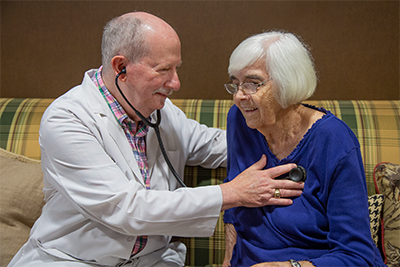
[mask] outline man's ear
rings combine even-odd
[[[114,73],[114,76],[118,75],[124,68],[126,68],[128,61],[125,57],[121,55],[116,55],[118,56],[114,56],[111,61],[111,65]],[[126,78],[125,74],[121,74],[120,77],[121,81],[124,81]]]

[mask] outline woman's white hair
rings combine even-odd
[[[317,82],[317,78],[312,57],[305,45],[296,37],[293,34],[275,31],[258,34],[250,37],[244,40],[233,52],[230,58],[230,63],[228,68],[228,72],[230,76],[234,75],[243,69],[259,60],[264,60],[266,65],[266,69],[275,86],[275,97],[279,104],[284,108],[301,102],[312,96],[315,90]]]
[[[115,18],[108,22],[104,28],[101,47],[102,53],[102,59],[103,69],[106,71],[111,69],[111,61],[114,56],[119,55],[123,55],[131,62],[135,62],[143,57],[147,50],[145,39],[145,34],[146,28],[143,22],[139,19],[132,16],[121,16]]]

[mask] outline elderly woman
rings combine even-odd
[[[371,237],[369,219],[366,182],[358,140],[348,126],[327,110],[300,103],[312,95],[316,86],[316,75],[311,57],[307,49],[293,34],[278,32],[267,32],[247,38],[232,53],[228,71],[232,82],[225,85],[228,92],[232,94],[235,103],[228,115],[227,133],[228,151],[228,171],[226,182],[231,180],[256,161],[263,155],[267,156],[267,168],[289,163],[295,163],[305,168],[307,177],[302,196],[293,199],[293,204],[289,206],[267,206],[259,208],[250,208],[240,207],[227,210],[224,215],[226,226],[226,254],[224,266],[249,266],[259,263],[258,266],[384,266],[381,256]],[[280,198],[280,188],[275,188],[275,197]]]

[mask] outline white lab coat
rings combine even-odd
[[[86,72],[82,84],[74,88],[53,102],[44,114],[41,123],[39,142],[41,147],[45,198],[46,202],[41,215],[32,228],[30,238],[13,259],[9,266],[48,266],[79,266],[118,266],[128,260],[137,237],[143,235],[149,236],[145,249],[138,254],[132,265],[148,266],[165,257],[178,264],[183,265],[185,249],[181,244],[169,244],[171,236],[212,236],[219,215],[222,203],[222,194],[219,186],[177,189],[177,183],[164,160],[154,131],[151,127],[147,136],[147,154],[151,180],[151,190],[146,190],[138,165],[124,133],[98,89],[90,79],[95,70]],[[187,118],[182,111],[175,106],[168,98],[161,112],[162,117],[160,131],[165,148],[176,171],[183,177],[185,165],[200,165],[207,168],[215,168],[221,165],[226,167],[226,137],[224,131],[207,127]],[[151,115],[154,123],[156,113]]]

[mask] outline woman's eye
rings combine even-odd
[[[247,83],[258,84],[259,82],[260,81],[252,80],[246,80],[242,83]]]

